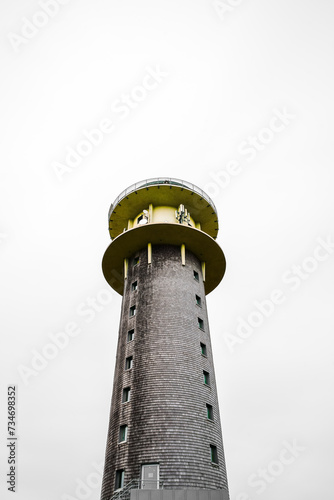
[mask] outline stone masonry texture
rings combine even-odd
[[[116,470],[124,469],[124,485],[134,479],[140,479],[142,464],[159,464],[160,478],[164,489],[223,489],[228,499],[228,490],[219,411],[201,264],[195,256],[186,250],[185,265],[182,265],[180,247],[171,245],[153,245],[152,250],[152,263],[148,264],[147,247],[143,249],[129,259],[128,275],[125,284],[122,306],[105,461],[101,500],[109,500],[114,492]],[[120,425],[128,425],[127,442],[119,443]],[[217,446],[218,465],[211,463],[210,445]],[[122,402],[123,390],[126,386],[132,388],[130,401]],[[125,371],[125,359],[130,356],[134,357],[131,369]],[[207,418],[207,403],[213,407],[213,422]],[[203,370],[209,373],[210,385],[204,384]],[[207,355],[203,357],[199,343],[206,344]],[[131,306],[136,306],[136,314],[130,318],[129,311]],[[134,329],[134,339],[128,342],[128,331]],[[138,290],[132,291],[132,284],[137,281]],[[201,306],[196,304],[196,295],[201,298]],[[199,328],[198,317],[203,321],[203,329]],[[194,277],[194,270],[199,274],[199,282]],[[139,257],[139,263],[134,265],[135,257]]]

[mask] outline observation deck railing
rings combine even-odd
[[[120,201],[131,193],[136,191],[144,187],[156,185],[164,185],[162,184],[181,186],[193,191],[209,202],[215,212],[217,212],[216,208],[212,200],[202,189],[195,185],[186,181],[177,178],[157,177],[159,178],[154,178],[143,180],[132,185],[127,188],[118,195],[114,202],[110,207],[108,214],[108,220],[114,208]]]

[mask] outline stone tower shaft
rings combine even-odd
[[[109,212],[109,230],[113,240],[103,257],[103,272],[109,284],[123,296],[106,453],[101,500],[108,500],[134,486],[130,496],[148,494],[152,500],[155,490],[196,491],[204,499],[209,491],[221,500],[228,500],[228,488],[206,302],[206,295],[218,285],[225,271],[225,257],[215,240],[218,229],[218,220],[214,204],[199,188],[180,180],[159,177],[132,186],[118,197]]]

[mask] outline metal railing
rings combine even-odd
[[[149,481],[151,480],[145,480],[133,479],[122,488],[116,491],[110,498],[110,500],[130,500],[130,491],[133,489],[163,489],[164,486],[162,481],[155,480]]]
[[[216,213],[217,211],[215,205],[211,199],[202,189],[195,185],[181,179],[164,177],[160,177],[156,178],[152,178],[141,181],[131,185],[119,194],[112,205],[110,207],[108,215],[108,219],[109,219],[114,207],[124,198],[131,193],[141,188],[148,186],[167,184],[181,186],[191,190],[198,194],[209,202]]]
[[[134,479],[128,483],[122,488],[116,491],[110,498],[110,500],[125,500],[129,498],[130,498],[130,493],[131,489],[138,488],[138,480]]]
[[[126,484],[123,488],[118,490],[111,496],[109,500],[130,500],[131,489],[146,489],[155,490],[159,489],[176,490],[182,490],[203,489],[203,484],[199,485],[198,483],[183,483],[177,480],[173,482],[168,482],[168,484],[164,484],[162,481],[152,480],[144,480],[134,479]],[[211,490],[220,490],[224,488],[220,487],[207,487],[204,489]],[[151,488],[149,483],[152,483]]]

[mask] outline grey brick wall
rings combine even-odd
[[[200,263],[194,255],[186,251],[186,264],[182,267],[180,247],[169,245],[155,245],[152,250],[152,264],[147,264],[147,248],[142,249],[138,254],[140,262],[134,266],[129,261],[129,269],[123,298],[111,408],[101,500],[109,500],[115,488],[115,470],[125,469],[125,483],[140,478],[141,465],[147,463],[159,463],[160,479],[166,489],[221,489],[228,490],[217,395],[204,288]],[[119,443],[119,426],[128,425],[127,442]],[[211,463],[210,444],[217,446],[219,464],[215,465]],[[124,387],[131,387],[131,400],[122,404],[122,393]],[[125,358],[133,355],[133,368],[125,372]],[[214,421],[207,420],[206,403],[213,407]],[[203,369],[210,374],[210,387],[204,384]],[[128,342],[127,335],[130,328],[135,330],[134,341]],[[207,357],[201,355],[200,342],[207,346]],[[129,308],[136,304],[136,315],[129,318]],[[204,321],[204,331],[198,327],[198,317]],[[131,285],[136,280],[139,288],[132,292]],[[201,308],[196,303],[195,295],[201,297]],[[194,279],[194,269],[199,273],[199,282]]]

